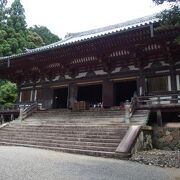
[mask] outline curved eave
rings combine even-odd
[[[70,46],[71,45],[78,44],[84,42],[101,38],[110,36],[115,34],[122,33],[130,31],[141,28],[147,27],[155,23],[159,22],[158,18],[151,20],[147,23],[147,22],[136,25],[133,25],[129,27],[121,28],[117,28],[113,30],[102,32],[96,33],[92,35],[85,35],[87,36],[83,38],[79,37],[70,37],[59,42],[57,42],[53,44],[38,48],[31,50],[28,52],[22,53],[15,55],[3,57],[0,57],[0,61],[6,60],[10,59],[9,60],[16,58],[24,57],[27,56],[37,54],[41,52],[47,52],[47,51],[56,49],[62,47]],[[70,39],[76,39],[74,40],[70,41],[72,40]],[[80,40],[75,40],[78,39]]]

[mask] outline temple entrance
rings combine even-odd
[[[58,89],[54,89],[53,102],[53,108],[67,108],[67,104],[68,92],[68,88],[66,87]]]
[[[77,101],[84,101],[89,102],[90,106],[91,107],[97,104],[102,102],[102,85],[100,84],[96,85],[95,85],[79,86],[78,88]]]
[[[134,94],[137,90],[137,85],[136,80],[128,80],[130,81],[125,81],[114,83],[114,105],[117,106],[121,105],[123,103],[127,100],[129,100],[130,101]]]

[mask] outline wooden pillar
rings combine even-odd
[[[35,83],[34,83],[32,91],[32,102],[35,102],[35,87],[36,89]]]
[[[140,75],[137,81],[137,93],[139,96],[143,96],[146,95],[146,84],[145,77],[141,75]]]
[[[174,67],[174,65],[171,65],[170,71],[172,71],[170,73],[171,77],[170,75],[171,79],[170,77],[171,81],[171,91],[176,94],[177,92],[177,86],[176,79],[176,75]]]
[[[49,86],[45,85],[42,87],[42,96],[43,98],[42,103],[42,107],[46,109],[48,109],[52,108],[53,98],[53,88],[52,90]]]
[[[138,88],[139,94],[137,95],[144,96],[146,95],[146,90],[147,92],[146,87],[146,79],[143,73],[144,69],[144,64],[145,58],[143,58],[141,59],[140,57],[139,62],[140,60],[140,64],[139,69],[140,67],[139,74],[139,86]]]
[[[171,44],[166,44],[166,56],[170,63],[170,73],[171,87],[171,91],[176,94],[177,92],[177,88],[176,77],[175,64],[172,51],[171,48],[172,50]]]
[[[21,103],[22,98],[21,95],[22,97],[21,86],[17,84],[17,98],[16,103]]]
[[[156,111],[157,115],[157,122],[158,126],[162,126],[162,114],[160,109],[159,109]]]
[[[108,108],[113,106],[114,104],[114,95],[113,82],[108,80],[104,80],[103,82],[102,89],[102,97],[103,107]]]
[[[71,83],[69,84],[68,93],[68,108],[72,109],[74,105],[74,102],[77,101],[77,85],[73,83]]]

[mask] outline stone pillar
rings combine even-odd
[[[129,112],[130,108],[130,104],[129,101],[126,101],[125,106],[125,123],[130,123],[130,110]]]
[[[23,115],[24,107],[22,106],[20,106],[20,110],[18,119],[21,121],[23,120]]]
[[[10,119],[12,122],[15,118],[14,117],[14,114],[11,114]]]
[[[104,80],[103,82],[102,89],[102,97],[103,107],[108,108],[113,106],[114,104],[114,93],[113,82],[108,80]]]
[[[4,115],[1,114],[0,118],[1,116],[1,123],[4,124]]]
[[[77,102],[77,85],[73,83],[71,83],[69,84],[68,93],[68,108],[73,109],[74,103],[76,100]]]
[[[53,98],[53,89],[52,89],[47,85],[43,85],[42,90],[42,95],[43,99],[42,102],[42,106],[44,109],[48,109],[52,108]]]

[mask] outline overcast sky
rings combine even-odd
[[[52,32],[56,34],[60,37],[63,38],[66,33],[71,32],[77,32],[105,26],[144,16],[160,11],[164,7],[157,6],[151,2],[153,0],[49,0],[21,0],[21,4],[22,3],[25,10],[26,19],[28,26],[37,25],[43,25],[48,27]],[[14,0],[10,0],[11,3]]]

